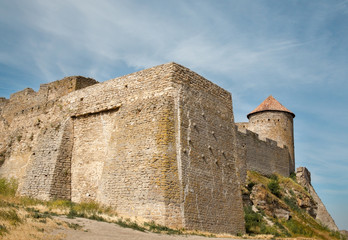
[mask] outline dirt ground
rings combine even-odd
[[[65,235],[65,240],[118,240],[183,240],[208,240],[212,239],[227,240],[233,240],[233,238],[212,238],[197,236],[186,236],[170,235],[142,232],[127,228],[123,228],[117,225],[112,223],[100,222],[92,220],[81,218],[69,219],[62,217],[56,217],[60,220],[82,226],[82,228],[75,230],[71,228],[70,229],[62,228],[54,231],[52,234],[61,234]]]

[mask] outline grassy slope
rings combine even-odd
[[[14,239],[18,240],[23,239],[63,239],[64,236],[52,235],[53,230],[59,228],[67,228],[80,229],[81,226],[57,220],[51,216],[58,215],[65,215],[71,218],[78,217],[82,217],[102,221],[111,222],[123,227],[126,227],[141,231],[146,231],[169,234],[191,234],[212,237],[216,236],[209,233],[192,232],[182,229],[178,230],[159,225],[153,222],[141,223],[118,217],[116,212],[109,208],[105,208],[94,202],[77,204],[62,200],[50,201],[44,201],[36,200],[31,198],[15,196],[17,186],[15,181],[8,181],[4,179],[0,179],[0,239]],[[343,239],[339,233],[330,231],[317,222],[304,210],[302,210],[298,203],[299,199],[305,200],[310,198],[308,192],[304,189],[291,178],[284,178],[280,176],[275,176],[271,179],[254,172],[248,172],[248,184],[243,190],[243,194],[250,195],[257,187],[260,194],[256,196],[268,204],[263,209],[256,212],[252,210],[251,206],[245,207],[246,230],[250,235],[263,234],[270,234],[279,238],[308,237],[305,239]],[[272,207],[282,208],[289,211],[291,216],[290,220],[279,219],[273,216],[272,211]],[[246,235],[242,238],[248,238]]]
[[[272,234],[277,237],[308,237],[314,239],[345,239],[340,233],[331,231],[326,227],[317,222],[303,207],[304,206],[303,202],[313,203],[313,200],[309,193],[303,187],[296,183],[296,178],[285,178],[279,175],[273,175],[272,177],[268,178],[255,172],[248,172],[248,180],[247,184],[243,190],[244,195],[255,195],[255,191],[257,191],[256,195],[267,203],[261,207],[257,206],[252,208],[252,206],[245,206],[245,211],[246,229],[249,234]],[[290,213],[290,218],[288,219],[275,217],[273,211],[280,208]]]
[[[64,236],[52,235],[53,230],[59,228],[67,228],[80,229],[83,227],[76,224],[70,224],[64,221],[57,220],[52,216],[64,215],[70,218],[81,217],[104,222],[114,223],[122,227],[129,228],[140,231],[144,231],[167,234],[196,235],[211,237],[216,236],[209,233],[189,231],[182,229],[173,229],[151,222],[140,222],[126,218],[118,217],[116,212],[110,208],[101,206],[98,203],[92,202],[76,204],[66,200],[44,201],[34,199],[26,197],[15,196],[17,185],[15,181],[10,181],[0,178],[0,239],[15,240],[19,240],[23,239],[27,240],[38,239],[53,240],[64,239]]]

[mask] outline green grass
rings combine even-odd
[[[129,228],[140,231],[145,232],[147,229],[146,228],[141,226],[137,223],[129,220],[130,219],[125,220],[119,219],[119,220],[115,222],[118,225],[124,228]]]
[[[293,211],[300,212],[300,210],[301,210],[297,204],[297,201],[295,197],[294,196],[290,197],[285,196],[283,199],[284,201]]]
[[[0,178],[0,194],[4,196],[15,196],[18,186],[18,184],[16,180],[15,179],[11,179],[9,180],[4,178]]]
[[[244,210],[245,214],[246,232],[251,235],[256,234],[271,234],[275,237],[309,237],[317,239],[344,239],[344,237],[338,232],[331,231],[326,227],[322,225],[318,222],[303,209],[298,204],[298,199],[303,199],[308,197],[313,200],[307,190],[296,182],[296,176],[294,173],[288,178],[278,175],[273,175],[269,177],[263,176],[256,172],[248,172],[248,182],[253,184],[245,187],[251,192],[252,186],[256,184],[266,186],[269,194],[271,193],[277,197],[268,202],[266,198],[267,205],[268,204],[288,210],[291,212],[291,216],[289,220],[284,220],[278,219],[271,214],[270,211],[265,211],[266,215],[261,213],[262,211],[256,213],[252,211],[251,207],[246,207]],[[275,224],[272,227],[266,224],[266,221],[261,217],[264,215]]]
[[[246,229],[246,233],[251,234],[271,234],[278,237],[280,235],[276,228],[266,225],[265,221],[263,219],[263,215],[259,213],[252,210],[251,206],[247,206],[249,207],[244,207],[245,225]]]
[[[174,235],[178,235],[183,234],[182,230],[178,229],[172,229],[168,227],[163,225],[157,224],[153,221],[149,222],[144,223],[144,226],[148,228],[149,231],[157,233],[165,233],[171,235],[176,234]]]
[[[294,219],[290,219],[290,220],[284,222],[285,228],[286,226],[293,235],[294,236],[301,236],[312,237],[315,235],[313,230],[309,227],[306,226],[298,221]]]

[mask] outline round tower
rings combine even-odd
[[[279,146],[285,145],[288,147],[291,160],[290,165],[290,172],[295,172],[294,145],[293,120],[295,114],[290,111],[276,100],[273,96],[270,96],[262,102],[259,106],[247,115],[249,121],[248,125],[248,129],[258,134],[261,139],[268,138],[277,142]]]

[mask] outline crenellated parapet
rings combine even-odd
[[[239,153],[238,163],[240,171],[241,181],[243,184],[246,179],[246,170],[257,171],[264,175],[270,175],[274,173],[280,174],[284,176],[289,176],[290,172],[290,164],[291,160],[288,147],[283,144],[281,148],[276,141],[266,138],[260,138],[259,134],[258,134],[243,127],[243,124],[237,123],[236,126],[237,145],[237,149]]]
[[[45,84],[41,84],[38,93],[40,95],[45,96],[47,101],[61,97],[66,95],[72,92],[98,83],[99,82],[91,78],[88,78],[80,76],[69,76],[71,77],[66,77],[61,80],[60,80]]]

